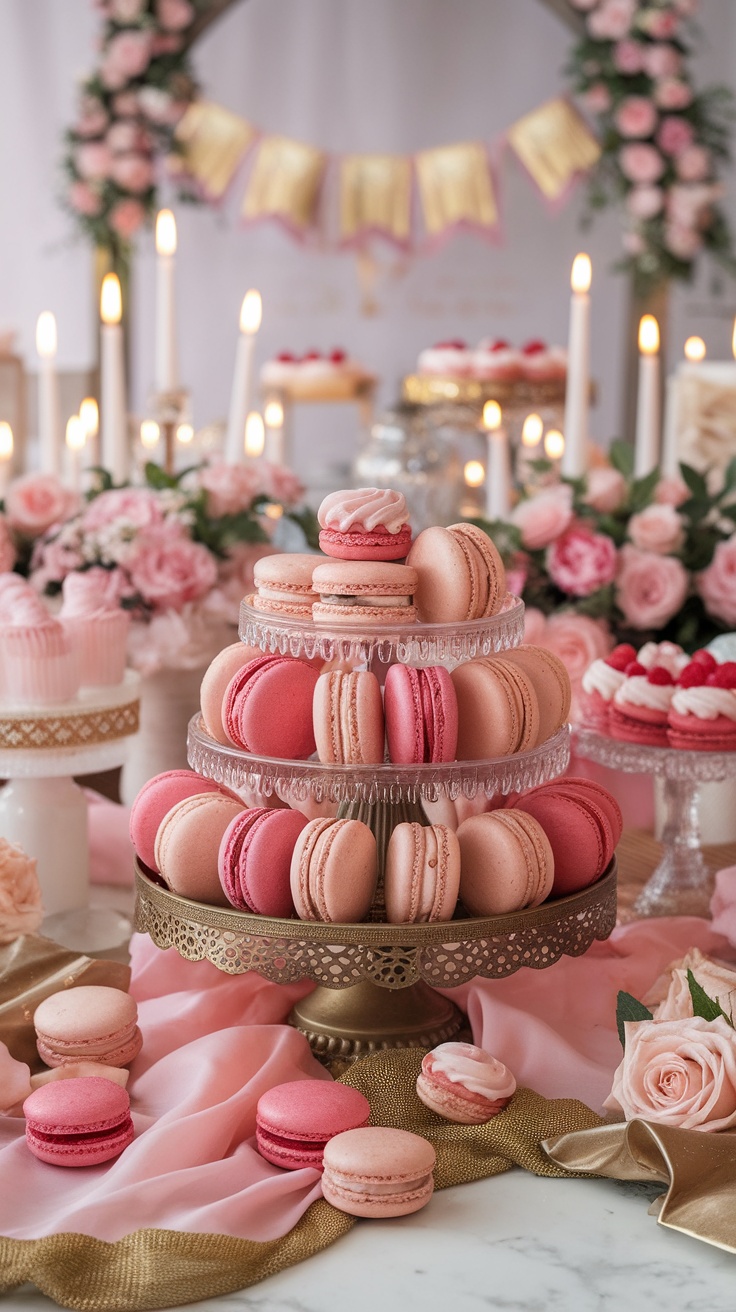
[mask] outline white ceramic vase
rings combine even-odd
[[[187,728],[189,720],[199,707],[199,689],[207,664],[192,670],[165,669],[143,678],[141,686],[140,731],[131,742],[127,759],[122,771],[120,791],[122,803],[131,805],[141,787],[153,776],[174,769],[188,769],[187,750]]]

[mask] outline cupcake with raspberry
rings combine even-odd
[[[668,719],[668,740],[671,747],[686,750],[720,752],[736,750],[736,661],[727,661],[718,665],[709,651],[696,652],[692,660],[681,672],[671,703]]]
[[[548,347],[546,343],[539,339],[533,339],[524,344],[521,350],[522,359],[521,364],[522,378],[531,383],[548,383],[565,381],[567,372],[567,354],[563,347]]]
[[[417,370],[419,374],[453,378],[471,376],[473,369],[474,353],[468,348],[467,343],[460,339],[448,339],[422,351],[418,356]]]
[[[690,658],[679,644],[668,641],[657,643],[652,641],[645,644],[640,648],[636,656],[637,661],[647,670],[659,665],[668,670],[672,675],[675,682],[683,668],[690,662]]]
[[[473,353],[473,374],[479,380],[491,383],[514,383],[519,381],[522,376],[522,359],[521,352],[504,339],[484,339],[478,345]]]
[[[656,665],[647,670],[638,660],[627,667],[624,680],[614,695],[609,718],[609,732],[612,738],[641,745],[663,747],[668,746],[668,716],[675,687],[674,677],[664,666]]]
[[[583,674],[580,701],[582,718],[585,725],[603,733],[608,733],[609,716],[611,705],[615,694],[624,681],[626,668],[636,660],[636,650],[629,644],[620,644],[611,651],[607,657],[595,659]]]

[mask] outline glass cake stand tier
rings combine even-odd
[[[714,877],[707,867],[702,853],[698,811],[700,784],[736,778],[736,752],[716,753],[644,746],[617,740],[593,730],[581,727],[575,731],[575,747],[581,756],[612,769],[628,773],[644,773],[663,778],[666,813],[666,820],[662,836],[663,851],[661,860],[633,906],[635,914],[641,916],[691,915],[709,918]]]
[[[221,745],[207,734],[199,714],[190,720],[188,734],[188,759],[193,769],[231,788],[257,790],[267,797],[275,793],[283,800],[292,803],[311,799],[339,804],[360,800],[373,804],[403,801],[435,801],[442,795],[454,800],[462,796],[470,798],[482,790],[487,797],[529,789],[558,776],[568,767],[570,752],[570,729],[567,725],[545,743],[529,751],[510,756],[478,761],[456,761],[443,764],[399,765],[390,763],[363,766],[324,764],[314,759],[296,761],[252,755],[233,747]]]
[[[484,619],[448,624],[431,624],[421,623],[373,627],[349,625],[319,625],[299,619],[291,619],[256,610],[247,596],[241,604],[239,634],[244,642],[270,652],[311,659],[317,657],[327,661],[339,660],[355,664],[390,663],[394,661],[419,666],[439,664],[452,668],[460,662],[512,648],[523,642],[524,604],[517,598],[508,593],[501,610],[495,615]]]
[[[185,960],[208,960],[219,970],[234,975],[253,970],[274,983],[289,984],[308,978],[318,987],[294,1007],[290,1020],[307,1036],[314,1052],[321,1058],[353,1060],[381,1047],[433,1046],[456,1035],[466,1021],[455,1005],[432,990],[458,987],[476,977],[504,979],[523,967],[543,970],[564,955],[579,956],[596,940],[608,938],[616,923],[616,867],[615,858],[598,882],[579,892],[510,915],[425,924],[332,924],[268,918],[185,899],[159,885],[137,865],[135,925],[163,949],[173,947]]]

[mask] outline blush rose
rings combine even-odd
[[[619,552],[616,585],[616,601],[627,624],[636,629],[660,629],[679,611],[685,600],[688,590],[688,575],[679,559],[640,550],[630,545],[624,545]]]
[[[583,499],[585,503],[601,513],[614,513],[623,503],[627,494],[627,482],[624,476],[617,470],[611,467],[590,468],[587,477],[586,489]]]
[[[43,918],[43,910],[35,860],[30,857],[19,847],[0,837],[0,944],[11,942],[22,934],[33,933],[37,930]]]
[[[685,1020],[625,1022],[625,1055],[614,1076],[612,1091],[604,1104],[608,1109],[621,1110],[627,1121],[638,1117],[669,1126],[712,1132],[730,1129],[736,1124],[736,1034],[727,1021],[720,1017],[712,1021],[694,1017]]]
[[[28,474],[11,481],[5,499],[5,510],[10,527],[29,537],[38,537],[54,525],[68,518],[76,510],[77,498],[52,475]]]
[[[653,146],[647,143],[639,142],[626,145],[619,152],[619,163],[623,174],[632,183],[641,185],[654,183],[659,180],[665,169],[665,163],[659,151]]]
[[[549,547],[546,559],[547,570],[554,583],[565,593],[580,597],[587,596],[613,581],[616,573],[616,548],[612,539],[607,535],[594,532],[585,525],[579,524],[571,527]]]
[[[622,101],[615,114],[615,123],[621,136],[630,139],[642,139],[651,136],[658,121],[657,111],[651,100],[642,96],[630,96]]]
[[[652,504],[630,518],[628,529],[629,537],[636,548],[643,551],[650,551],[660,555],[667,555],[677,551],[683,545],[685,534],[683,522],[673,506],[665,504]]]
[[[512,511],[511,521],[520,531],[523,546],[529,550],[538,550],[547,547],[567,529],[572,519],[572,489],[567,484],[558,484],[525,501],[521,501]]]
[[[736,534],[727,540],[718,544],[715,550],[712,562],[697,578],[696,585],[707,612],[712,616],[730,625],[736,625]]]
[[[154,610],[180,609],[185,603],[198,600],[214,587],[217,581],[217,566],[214,558],[205,547],[165,528],[159,528],[143,533],[136,539],[134,551],[126,563],[133,587]]]

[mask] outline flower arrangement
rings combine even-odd
[[[193,669],[210,657],[219,637],[216,626],[237,624],[239,603],[253,583],[252,568],[259,557],[277,549],[272,541],[275,528],[283,518],[295,524],[311,546],[317,542],[313,513],[302,506],[304,488],[287,468],[262,461],[236,466],[216,461],[171,478],[157,465],[147,464],[145,487],[113,487],[108,476],[100,474],[97,488],[81,508],[53,478],[30,474],[10,484],[0,525],[0,564],[27,574],[38,590],[49,597],[58,594],[69,572],[95,570],[106,598],[132,612],[129,660],[143,675],[164,668]],[[3,534],[10,546],[3,558]]]
[[[707,1132],[730,1130],[736,1125],[736,1034],[733,1023],[732,1002],[736,994],[736,973],[694,950],[671,968],[667,991],[654,1012],[626,992],[618,993],[617,1020],[624,1057],[615,1073],[612,1090],[604,1105],[610,1110],[622,1112],[626,1120],[638,1117],[664,1125]]]
[[[573,51],[569,71],[574,88],[599,124],[603,155],[590,183],[589,202],[592,210],[622,201],[628,217],[623,239],[626,256],[621,266],[632,271],[640,291],[668,277],[690,278],[697,255],[707,249],[733,273],[736,269],[729,226],[718,204],[724,190],[717,168],[729,160],[729,121],[732,116],[730,91],[720,86],[696,94],[688,62],[693,51],[689,22],[698,0],[570,0],[575,9],[584,11],[586,34]]]

